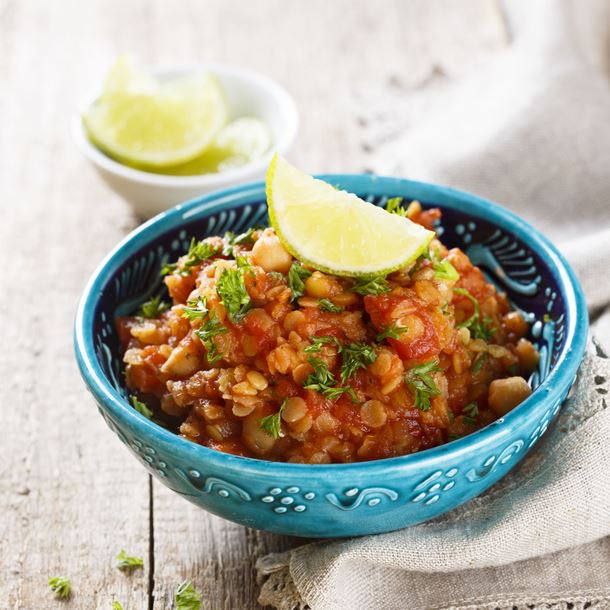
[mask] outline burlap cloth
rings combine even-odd
[[[514,37],[508,50],[477,67],[455,83],[440,76],[417,92],[398,91],[393,98],[361,99],[370,112],[366,136],[375,155],[370,162],[377,171],[448,184],[487,196],[517,211],[554,239],[572,262],[586,291],[595,335],[576,384],[557,421],[519,467],[483,496],[432,522],[385,535],[310,544],[282,554],[265,557],[258,564],[262,585],[259,601],[284,610],[309,607],[316,610],[483,608],[529,609],[610,608],[610,408],[610,362],[604,352],[610,345],[610,92],[609,82],[610,2],[605,0],[562,1],[507,2],[506,12]]]

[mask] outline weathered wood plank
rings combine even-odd
[[[0,608],[109,608],[113,598],[121,601],[126,609],[148,608],[149,568],[127,576],[114,569],[114,557],[120,548],[148,557],[150,492],[148,477],[104,425],[79,378],[72,356],[71,327],[76,301],[86,279],[105,252],[136,223],[128,207],[105,188],[80,157],[69,140],[68,125],[80,97],[96,84],[116,54],[131,50],[146,62],[184,63],[211,60],[242,64],[271,74],[295,95],[302,113],[301,135],[292,157],[310,171],[361,171],[366,163],[355,122],[366,92],[384,95],[392,86],[415,87],[436,71],[455,74],[486,51],[504,45],[503,25],[494,0],[434,1],[285,1],[193,0],[177,3],[161,0],[112,0],[48,2],[41,0],[0,0],[0,112],[3,119],[0,143],[0,254],[2,259],[0,318],[4,323],[0,367]],[[293,540],[255,532],[206,514],[154,484],[155,608],[170,608],[174,587],[187,577],[205,594],[207,608],[255,608],[257,590],[253,570],[254,559],[268,551],[288,548]],[[65,606],[53,600],[45,581],[49,575],[68,573],[75,583],[72,601]]]

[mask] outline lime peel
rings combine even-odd
[[[284,246],[290,253],[305,264],[325,272],[340,276],[359,277],[388,274],[410,264],[425,252],[435,233],[403,217],[389,213],[383,209],[302,172],[275,154],[267,172],[266,189],[270,221]]]

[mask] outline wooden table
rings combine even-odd
[[[204,597],[204,608],[242,609],[258,607],[254,562],[258,556],[299,544],[298,540],[253,531],[204,513],[153,481],[107,428],[82,384],[73,358],[72,320],[83,284],[105,253],[138,223],[127,204],[107,190],[70,141],[69,122],[82,97],[97,84],[118,53],[132,50],[143,62],[192,62],[212,60],[238,64],[266,72],[286,86],[296,99],[302,115],[301,134],[290,158],[309,171],[364,171],[373,152],[361,137],[368,110],[362,100],[400,88],[413,89],[440,75],[454,76],[484,54],[500,49],[508,39],[502,14],[494,0],[432,1],[278,0],[223,1],[103,0],[95,1],[0,0],[0,216],[2,349],[0,355],[0,608],[41,610],[46,608],[109,609],[116,598],[126,609],[171,608],[174,589],[181,580],[190,578]],[[68,603],[55,601],[46,583],[49,575],[70,575],[74,594]],[[121,548],[145,558],[145,568],[126,575],[115,568],[114,557]]]

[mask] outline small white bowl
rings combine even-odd
[[[159,78],[166,79],[189,74],[198,69],[207,69],[218,78],[226,93],[229,109],[229,118],[252,116],[262,119],[270,128],[273,140],[272,148],[262,157],[241,167],[217,173],[192,176],[175,176],[150,173],[128,167],[110,158],[91,143],[87,136],[82,123],[81,115],[99,96],[99,92],[89,97],[84,109],[72,119],[72,136],[81,151],[94,166],[105,181],[114,191],[126,199],[141,217],[148,218],[175,205],[206,193],[263,178],[274,152],[285,155],[295,139],[299,122],[298,112],[294,101],[285,89],[269,78],[249,70],[211,63],[195,67],[151,68],[150,72]]]

